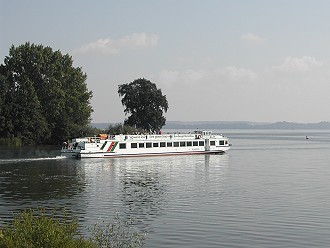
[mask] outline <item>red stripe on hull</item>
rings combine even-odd
[[[116,142],[111,142],[111,143],[108,149],[107,150],[108,153],[112,148],[115,143]]]

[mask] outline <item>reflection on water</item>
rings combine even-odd
[[[3,159],[0,165],[0,219],[4,220],[12,218],[12,213],[27,208],[43,208],[47,209],[64,208],[70,213],[77,216],[82,228],[82,232],[86,232],[86,228],[96,223],[110,221],[117,211],[127,219],[134,219],[137,225],[146,232],[157,232],[152,227],[151,223],[166,213],[166,209],[170,207],[169,202],[173,202],[181,192],[191,192],[195,190],[206,192],[207,186],[213,175],[220,181],[225,168],[228,164],[228,155],[218,156],[198,155],[196,156],[149,157],[134,158],[78,160],[64,159],[59,157],[31,158]],[[210,175],[210,166],[214,170],[221,167],[221,173]]]
[[[37,162],[32,166],[20,166],[12,165],[2,166],[2,170],[0,174],[1,179],[0,183],[0,187],[2,190],[2,199],[8,199],[19,202],[25,200],[38,201],[48,199],[59,199],[73,195],[82,190],[80,186],[84,184],[81,177],[81,168],[74,165],[68,165],[64,166],[60,164],[52,163],[44,164],[39,162],[40,166]]]
[[[111,222],[117,211],[122,218],[135,219],[135,228],[148,233],[145,247],[251,247],[327,247],[330,241],[329,197],[330,185],[330,131],[308,133],[309,141],[304,140],[305,133],[292,131],[268,133],[264,130],[254,134],[251,130],[231,134],[232,149],[228,153],[221,155],[204,155],[107,159],[61,159],[55,150],[18,152],[17,150],[7,152],[18,157],[10,157],[1,150],[0,159],[0,225],[12,217],[12,213],[21,209],[42,207],[47,209],[65,208],[69,214],[77,216],[82,233],[89,234],[86,228],[96,223]]]
[[[169,203],[179,195],[181,191],[188,192],[194,190],[187,185],[192,183],[200,190],[208,191],[200,187],[207,182],[211,183],[210,178],[214,177],[220,181],[226,166],[228,166],[228,155],[218,156],[203,155],[201,156],[187,156],[153,157],[129,158],[111,159],[81,160],[86,176],[84,196],[86,204],[86,212],[83,217],[84,223],[88,226],[98,222],[111,219],[116,212],[120,212],[128,219],[134,219],[138,226],[148,233],[155,232],[151,224],[154,220],[161,219],[164,215],[169,207]],[[210,166],[214,169],[221,168],[219,174],[214,174],[210,176]]]
[[[166,192],[167,182],[164,180],[165,178],[160,171],[149,169],[144,170],[144,168],[133,167],[128,165],[121,168],[120,178],[120,182],[121,192],[119,197],[123,204],[127,217],[142,216],[144,215],[147,216],[157,215],[160,211],[161,207],[167,201],[164,198],[164,193]]]
[[[60,147],[54,146],[37,146],[15,147],[8,147],[0,146],[0,165],[4,163],[11,163],[34,161],[45,159],[49,159],[51,160],[56,159],[60,159],[60,150],[59,152]]]
[[[58,152],[47,149],[35,151],[0,148],[0,224],[12,217],[12,213],[21,209],[41,207],[48,209],[57,208],[66,208],[68,213],[78,217],[81,233],[89,234],[86,228],[96,223],[112,221],[116,213],[125,219],[135,218],[135,228],[148,233],[145,247],[245,247],[261,248],[268,247],[328,247],[330,240],[330,200],[328,196],[330,189],[330,131],[314,131],[307,134],[304,131],[278,131],[264,130],[257,132],[249,130],[244,131],[236,131],[228,135],[234,147],[227,153],[222,155],[206,155],[104,159],[87,159],[77,160],[60,158]]]
[[[23,209],[32,208],[43,208],[47,209],[64,208],[68,207],[77,203],[74,199],[82,193],[85,187],[84,180],[85,175],[82,167],[74,160],[70,161],[59,158],[52,159],[48,157],[44,159],[38,158],[33,158],[3,159],[3,163],[0,166],[0,218],[4,219],[8,219],[12,218],[12,213]]]

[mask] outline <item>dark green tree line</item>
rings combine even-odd
[[[138,79],[130,83],[119,85],[118,90],[119,96],[122,97],[122,103],[125,108],[124,111],[126,115],[131,114],[124,122],[125,125],[129,125],[137,128],[141,128],[148,131],[158,131],[165,125],[166,119],[163,115],[164,112],[167,112],[168,108],[168,102],[166,96],[167,95],[163,95],[161,89],[158,89],[156,85],[148,80],[143,78]]]
[[[53,51],[52,48],[28,43],[16,47],[12,46],[9,51],[9,56],[5,56],[4,63],[0,67],[0,136],[6,138],[12,138],[16,137],[21,138],[24,144],[56,144],[68,138],[80,135],[90,122],[90,116],[93,111],[90,102],[93,93],[87,89],[86,80],[87,76],[83,73],[81,68],[74,68],[72,57],[67,54],[62,55],[60,51]]]

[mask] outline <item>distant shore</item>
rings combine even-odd
[[[270,123],[260,122],[236,121],[202,121],[198,122],[198,121],[194,122],[174,121],[167,121],[165,126],[162,128],[167,129],[213,129],[211,130],[218,129],[299,129],[315,129],[330,130],[330,122],[325,121],[316,123],[303,123],[285,122],[287,121]],[[106,129],[109,125],[115,123],[91,123],[92,126],[101,129]]]

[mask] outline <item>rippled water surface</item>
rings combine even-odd
[[[97,223],[110,222],[117,211],[125,219],[133,218],[135,227],[143,232],[148,232],[144,247],[328,247],[330,240],[330,131],[233,130],[228,130],[225,134],[231,138],[232,149],[223,155],[201,155],[107,159],[63,159],[54,148],[16,149],[0,148],[0,222],[4,223],[12,218],[12,214],[22,209],[43,207],[47,209],[66,208],[69,213],[78,217],[81,232],[88,235],[87,227]]]

